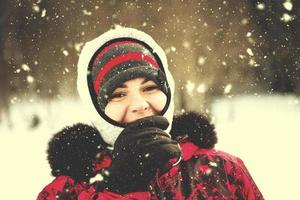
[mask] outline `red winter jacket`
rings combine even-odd
[[[154,199],[203,199],[208,200],[237,199],[260,200],[264,198],[251,177],[242,160],[224,152],[213,149],[202,149],[190,142],[186,141],[181,143],[183,155],[183,159],[180,165],[174,167],[168,172],[164,174],[152,183],[152,190],[148,192],[141,192],[131,193],[124,195],[115,194],[106,190],[102,192],[97,193],[93,187],[83,183],[75,183],[71,177],[63,176],[59,176],[51,183],[44,188],[37,198],[39,200],[70,199],[96,199],[100,200],[105,199]],[[111,160],[107,156],[102,162],[106,163],[98,166],[108,166]],[[98,167],[98,170],[102,167]]]
[[[213,148],[217,139],[215,134],[214,127],[205,117],[194,113],[190,113],[174,119],[171,133],[172,137],[178,141],[182,150],[182,160],[179,165],[173,167],[167,172],[156,178],[151,184],[150,190],[145,192],[135,192],[122,195],[111,192],[105,189],[100,192],[95,191],[94,185],[90,185],[82,181],[75,181],[75,179],[69,176],[57,175],[54,181],[45,187],[38,195],[38,200],[47,200],[64,199],[73,200],[78,199],[83,200],[87,199],[96,200],[113,200],[117,199],[130,200],[138,199],[145,200],[158,200],[162,199],[171,200],[178,200],[182,199],[197,200],[260,200],[264,199],[262,195],[251,177],[242,160],[225,152],[219,151]],[[63,134],[58,138],[54,138],[53,141],[63,141],[66,145],[61,142],[53,149],[54,154],[49,156],[56,156],[59,152],[59,148],[64,149],[72,143],[71,139],[75,140],[73,150],[67,151],[69,155],[64,155],[66,159],[56,159],[62,166],[69,157],[73,157],[80,154],[84,155],[88,155],[81,152],[93,145],[87,137],[82,137],[84,142],[78,143],[77,133],[70,133],[74,135]],[[105,168],[109,167],[111,162],[110,151],[102,148],[99,160],[94,161],[94,174]],[[81,146],[78,152],[75,147],[82,143],[89,144]],[[82,163],[80,161],[77,168],[82,167]],[[52,170],[58,170],[52,166]],[[83,131],[86,129],[79,129]]]

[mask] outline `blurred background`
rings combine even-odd
[[[139,0],[131,1],[109,0],[81,1],[77,0],[57,1],[35,0],[0,1],[0,146],[0,155],[4,160],[0,172],[6,181],[1,181],[1,188],[5,188],[9,197],[14,190],[11,186],[20,179],[26,182],[36,176],[40,178],[22,188],[22,198],[15,197],[10,199],[34,199],[39,191],[52,180],[45,153],[47,142],[53,133],[64,126],[79,121],[85,121],[86,117],[80,109],[80,103],[76,89],[76,67],[79,55],[83,44],[115,26],[125,26],[140,29],[151,35],[166,52],[170,68],[174,76],[176,84],[175,103],[177,113],[193,110],[208,114],[215,123],[219,134],[218,148],[241,157],[245,162],[266,199],[295,199],[297,189],[296,182],[300,177],[299,173],[300,161],[296,153],[298,151],[300,110],[300,0],[242,0],[238,1],[228,0],[161,0],[145,1]]]

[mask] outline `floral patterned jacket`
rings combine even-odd
[[[264,200],[262,195],[241,159],[237,157],[215,149],[213,147],[216,142],[215,135],[213,134],[214,127],[204,118],[200,119],[198,115],[192,115],[174,120],[174,128],[181,133],[176,135],[173,128],[172,136],[176,136],[182,150],[182,159],[179,165],[173,167],[167,172],[158,177],[154,178],[148,191],[144,192],[136,192],[120,195],[107,190],[97,191],[95,185],[80,181],[75,181],[72,177],[62,175],[58,176],[40,192],[37,198],[39,200],[51,200],[58,199],[69,200],[78,199],[83,200],[87,199],[96,200],[102,200],[107,199],[112,200],[116,199],[131,200],[159,200],[163,199],[170,200],[179,200],[183,199],[194,200]],[[104,149],[101,158],[95,161],[95,174],[105,168],[109,167],[111,160],[111,154],[109,150]],[[186,124],[186,128],[182,129],[182,124]],[[182,134],[188,131],[194,134]],[[191,118],[193,122],[190,124]],[[181,128],[177,128],[179,124]]]

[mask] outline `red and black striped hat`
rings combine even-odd
[[[101,47],[100,47],[91,60],[89,66],[89,74],[88,76],[90,92],[93,93],[101,110],[105,110],[104,109],[112,92],[119,86],[126,81],[134,78],[143,77],[156,82],[163,92],[167,94],[168,90],[166,81],[166,77],[163,71],[162,62],[156,53],[144,42],[131,38],[118,38],[107,42]]]

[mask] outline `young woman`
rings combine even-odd
[[[195,113],[186,113],[173,119],[174,104],[173,106],[174,82],[168,68],[166,57],[163,51],[150,36],[140,31],[129,28],[118,28],[107,32],[85,45],[80,56],[78,67],[78,89],[85,106],[83,113],[90,117],[95,128],[85,125],[69,127],[56,134],[49,144],[48,153],[48,158],[55,180],[51,183],[39,194],[38,199],[165,199],[264,199],[240,158],[213,149],[217,140],[214,126],[202,115]]]

